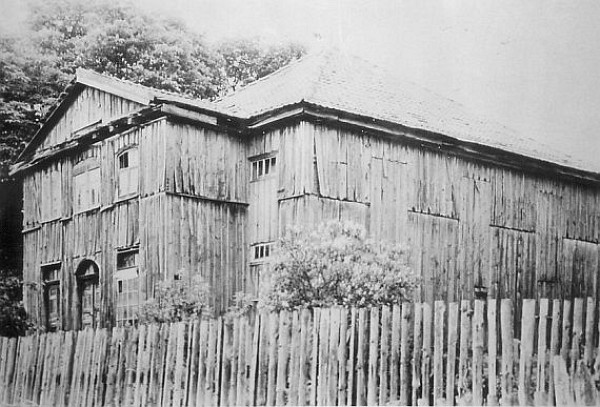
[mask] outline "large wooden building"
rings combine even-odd
[[[410,248],[412,265],[422,276],[421,299],[466,299],[491,296],[517,298],[591,296],[599,299],[600,174],[591,167],[572,161],[500,125],[472,117],[459,104],[394,77],[367,62],[334,51],[305,58],[214,103],[192,100],[86,71],[79,71],[58,105],[11,171],[23,179],[24,302],[33,319],[50,329],[75,329],[89,325],[106,325],[133,320],[137,304],[152,295],[157,282],[171,278],[185,281],[198,274],[211,284],[216,310],[223,311],[236,291],[256,292],[260,274],[286,224],[315,224],[332,218],[363,223],[372,237],[399,242]]]

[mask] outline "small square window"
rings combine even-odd
[[[272,252],[271,247],[273,244],[272,242],[270,243],[263,243],[254,245],[253,261],[254,260],[259,260],[264,259],[269,257]]]
[[[133,250],[131,251],[117,253],[117,269],[121,269],[133,267],[137,266],[138,256],[138,250]]]
[[[50,282],[57,281],[59,280],[60,264],[56,265],[43,266],[42,269],[42,277],[44,282]]]
[[[129,154],[127,151],[119,156],[119,168],[128,168],[129,166]]]
[[[252,163],[252,167],[251,180],[256,181],[271,174],[275,173],[276,163],[276,157],[269,157],[267,158],[256,159]]]

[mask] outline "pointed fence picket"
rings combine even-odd
[[[515,309],[512,301],[491,299],[448,303],[409,303],[371,308],[339,308],[249,313],[245,315],[125,328],[103,329],[35,334],[20,338],[0,338],[0,405],[112,406],[299,405],[560,405],[565,404],[598,405],[600,398],[597,384],[600,380],[600,331],[598,305],[593,299],[553,300],[523,300],[519,305],[520,321],[514,321]]]

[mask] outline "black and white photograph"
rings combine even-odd
[[[593,0],[15,0],[0,0],[0,407],[293,406],[600,406],[600,2]]]

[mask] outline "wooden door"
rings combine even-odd
[[[79,265],[77,272],[77,279],[79,299],[80,309],[79,315],[80,317],[79,326],[83,329],[88,327],[95,328],[99,326],[99,307],[100,303],[98,266],[93,261],[84,261]]]
[[[97,280],[83,280],[82,285],[81,302],[82,306],[81,313],[81,324],[82,328],[90,327],[94,328],[97,324],[97,297],[98,285]]]

